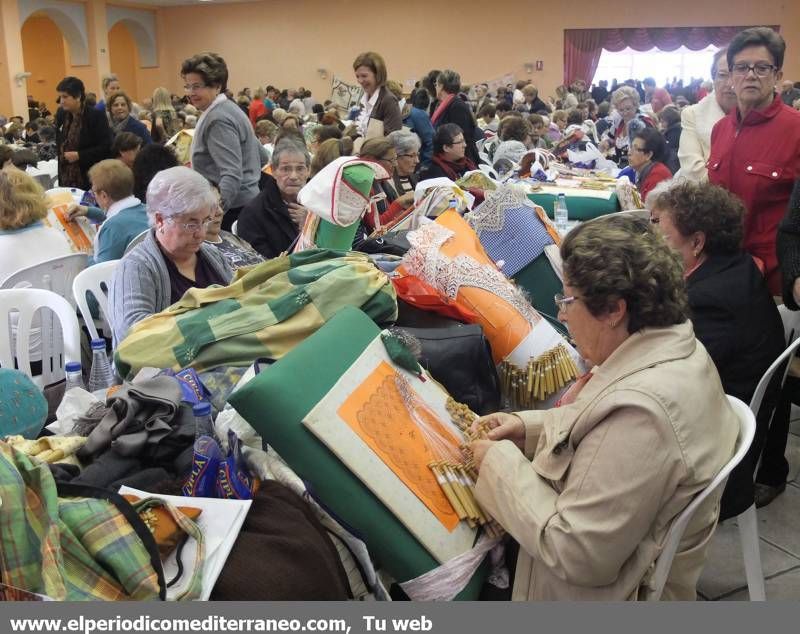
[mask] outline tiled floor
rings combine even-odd
[[[800,408],[793,406],[787,455],[790,465],[789,483],[785,492],[767,507],[758,510],[758,527],[760,539],[762,564],[766,582],[766,595],[768,600],[800,600]],[[709,600],[748,600],[739,534],[734,520],[730,520],[719,526],[711,544],[707,565],[701,577],[698,589],[699,598]]]

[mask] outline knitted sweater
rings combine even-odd
[[[112,328],[114,349],[124,339],[130,329],[134,324],[151,315],[162,311],[170,305],[171,288],[169,274],[164,257],[156,241],[154,231],[151,231],[143,241],[122,259],[115,271],[109,291],[109,309]],[[213,245],[202,244],[197,256],[205,258],[220,276],[230,282],[233,274],[225,259]]]
[[[193,139],[191,160],[193,169],[218,186],[220,191],[224,210],[244,206],[259,193],[259,182],[261,166],[267,162],[266,153],[256,137],[252,126],[248,118],[234,102],[226,100],[204,114],[205,122],[197,129]]]

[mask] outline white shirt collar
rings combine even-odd
[[[141,201],[135,196],[131,195],[121,200],[112,203],[106,213],[106,220],[111,218],[122,210],[142,204]]]

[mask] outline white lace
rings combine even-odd
[[[509,184],[505,184],[495,191],[486,193],[486,197],[483,203],[473,211],[465,215],[465,218],[473,229],[479,234],[484,231],[496,232],[502,230],[505,225],[505,215],[507,210],[528,207],[535,210],[536,206],[528,199],[523,188]]]
[[[436,223],[431,223],[408,235],[408,239],[412,247],[404,257],[404,266],[410,273],[419,277],[450,299],[455,300],[460,288],[464,286],[483,289],[502,299],[515,308],[531,325],[535,325],[541,318],[520,289],[514,285],[495,267],[480,263],[470,256],[462,254],[453,259],[441,254],[441,247],[453,236],[454,232]]]

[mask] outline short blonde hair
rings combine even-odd
[[[20,170],[12,168],[0,171],[0,230],[12,230],[26,227],[46,217],[48,212],[48,206],[44,191],[40,185],[31,176]]]
[[[611,103],[615,108],[618,107],[621,102],[627,99],[631,99],[637,108],[640,106],[640,97],[635,88],[625,85],[620,87],[612,93],[611,99]]]
[[[89,170],[88,175],[94,189],[98,191],[105,191],[114,203],[132,195],[133,191],[134,178],[132,170],[119,159],[106,159],[94,164]]]

